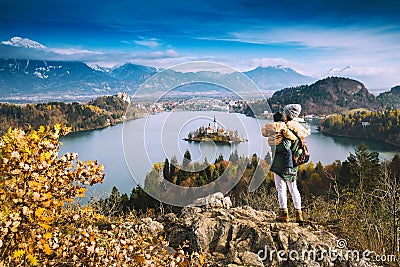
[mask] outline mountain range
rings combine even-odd
[[[135,92],[140,85],[144,83],[147,79],[160,72],[158,68],[127,63],[113,68],[108,68],[93,64],[89,64],[79,61],[65,61],[43,60],[50,52],[52,55],[62,53],[56,49],[49,48],[35,41],[26,38],[14,37],[9,40],[0,42],[0,47],[4,52],[0,64],[0,99],[12,99],[13,97],[47,95],[45,96],[60,95],[95,95],[114,94],[119,91],[125,91],[131,94]],[[292,69],[279,66],[270,66],[268,67],[260,67],[243,73],[248,76],[261,90],[275,90],[287,87],[308,84],[315,79],[302,75]],[[222,81],[234,84],[239,78],[237,73],[225,74],[209,71],[201,72],[179,72],[168,70],[168,74],[156,79],[151,88],[169,88],[168,86],[195,80],[204,80]],[[178,89],[187,92],[192,92],[204,88],[205,84]],[[215,86],[207,85],[209,90],[220,90]],[[12,53],[16,50],[25,52],[21,55]],[[244,83],[241,87],[245,88]]]
[[[89,98],[101,95],[111,95],[122,90],[132,95],[147,80],[153,76],[152,84],[147,84],[146,91],[150,94],[154,91],[173,87],[179,84],[185,86],[178,86],[176,90],[180,92],[190,93],[208,90],[213,91],[219,91],[223,89],[217,84],[227,84],[233,89],[245,92],[251,84],[243,81],[241,73],[221,73],[212,71],[192,72],[181,72],[170,69],[164,70],[162,75],[155,75],[162,71],[158,68],[128,63],[112,68],[108,68],[93,64],[89,64],[79,61],[54,61],[34,59],[30,59],[30,53],[49,50],[53,52],[56,51],[28,38],[14,37],[9,40],[0,42],[0,48],[7,48],[23,49],[27,54],[26,58],[6,58],[0,59],[0,100],[5,101],[34,97],[39,100],[43,95],[47,100],[58,99],[63,96],[70,96],[71,101],[85,95]],[[370,93],[362,83],[354,79],[332,77],[317,81],[313,78],[301,74],[292,69],[277,65],[279,66],[260,67],[242,73],[248,77],[263,91],[266,96],[272,96],[269,101],[273,110],[287,103],[299,103],[303,105],[308,113],[325,113],[325,111],[339,112],[344,109],[363,107],[374,109],[386,106],[400,108],[400,86],[395,86],[391,91],[382,93],[376,97]],[[341,69],[331,69],[332,76],[351,70],[351,65]],[[215,84],[198,83],[185,85],[195,80],[203,81],[211,81]]]
[[[161,70],[157,68],[128,63],[118,67],[112,68],[106,68],[96,65],[89,65],[83,62],[73,61],[52,61],[21,59],[0,59],[0,97],[8,97],[26,95],[51,94],[63,94],[78,95],[83,94],[87,95],[94,94],[114,94],[119,91],[125,91],[132,94],[141,84]],[[291,69],[278,66],[276,67],[257,68],[248,72],[244,72],[260,89],[269,90],[274,90],[297,85],[306,84],[314,79],[300,74]],[[194,74],[199,79],[206,76],[224,80],[230,79],[238,73],[228,74],[222,74],[215,72],[205,72],[199,73],[170,71],[168,78],[164,75],[164,79],[159,81],[161,87],[167,86],[177,80],[184,81],[193,79]],[[196,86],[192,88],[196,91]]]

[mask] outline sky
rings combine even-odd
[[[31,49],[13,48],[6,45],[0,45],[0,58],[29,57],[33,59],[60,60],[77,60],[108,67],[123,64],[127,62],[165,68],[181,63],[193,61],[210,61],[222,63],[242,71],[246,71],[260,66],[264,67],[280,65],[292,68],[302,74],[318,78],[326,76],[345,76],[355,78],[363,82],[371,89],[387,89],[400,83],[400,0],[367,1],[331,0],[276,0],[272,1],[252,0],[221,0],[203,1],[149,0],[143,1],[129,0],[107,1],[79,0],[38,0],[34,1],[20,0],[0,0],[0,41],[5,41],[15,36],[27,38],[43,44],[47,48],[39,49]]]

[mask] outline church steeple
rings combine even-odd
[[[217,133],[217,124],[215,116],[214,117],[214,122],[213,122],[214,124],[213,127],[214,125],[213,129],[214,133]]]

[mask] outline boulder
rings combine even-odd
[[[140,224],[136,225],[136,231],[144,235],[156,237],[163,233],[164,232],[164,228],[163,224],[150,218],[142,218]]]
[[[206,208],[225,208],[229,209],[232,205],[232,203],[230,199],[230,197],[224,197],[223,193],[219,192],[215,193],[202,198],[197,199],[190,205],[188,206],[203,206]]]

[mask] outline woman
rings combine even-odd
[[[288,188],[295,207],[296,222],[301,223],[304,221],[302,216],[301,203],[301,197],[297,187],[297,183],[296,183],[298,168],[297,166],[293,168],[291,173],[285,172],[285,153],[276,152],[270,169],[274,174],[275,187],[277,188],[280,210],[276,220],[282,222],[288,222],[289,218],[287,204],[287,190]],[[303,139],[309,135],[310,135],[310,130],[305,129],[301,124],[293,119],[298,117],[301,111],[301,105],[297,104],[290,104],[283,107],[283,112],[286,122],[287,127],[299,138]]]

